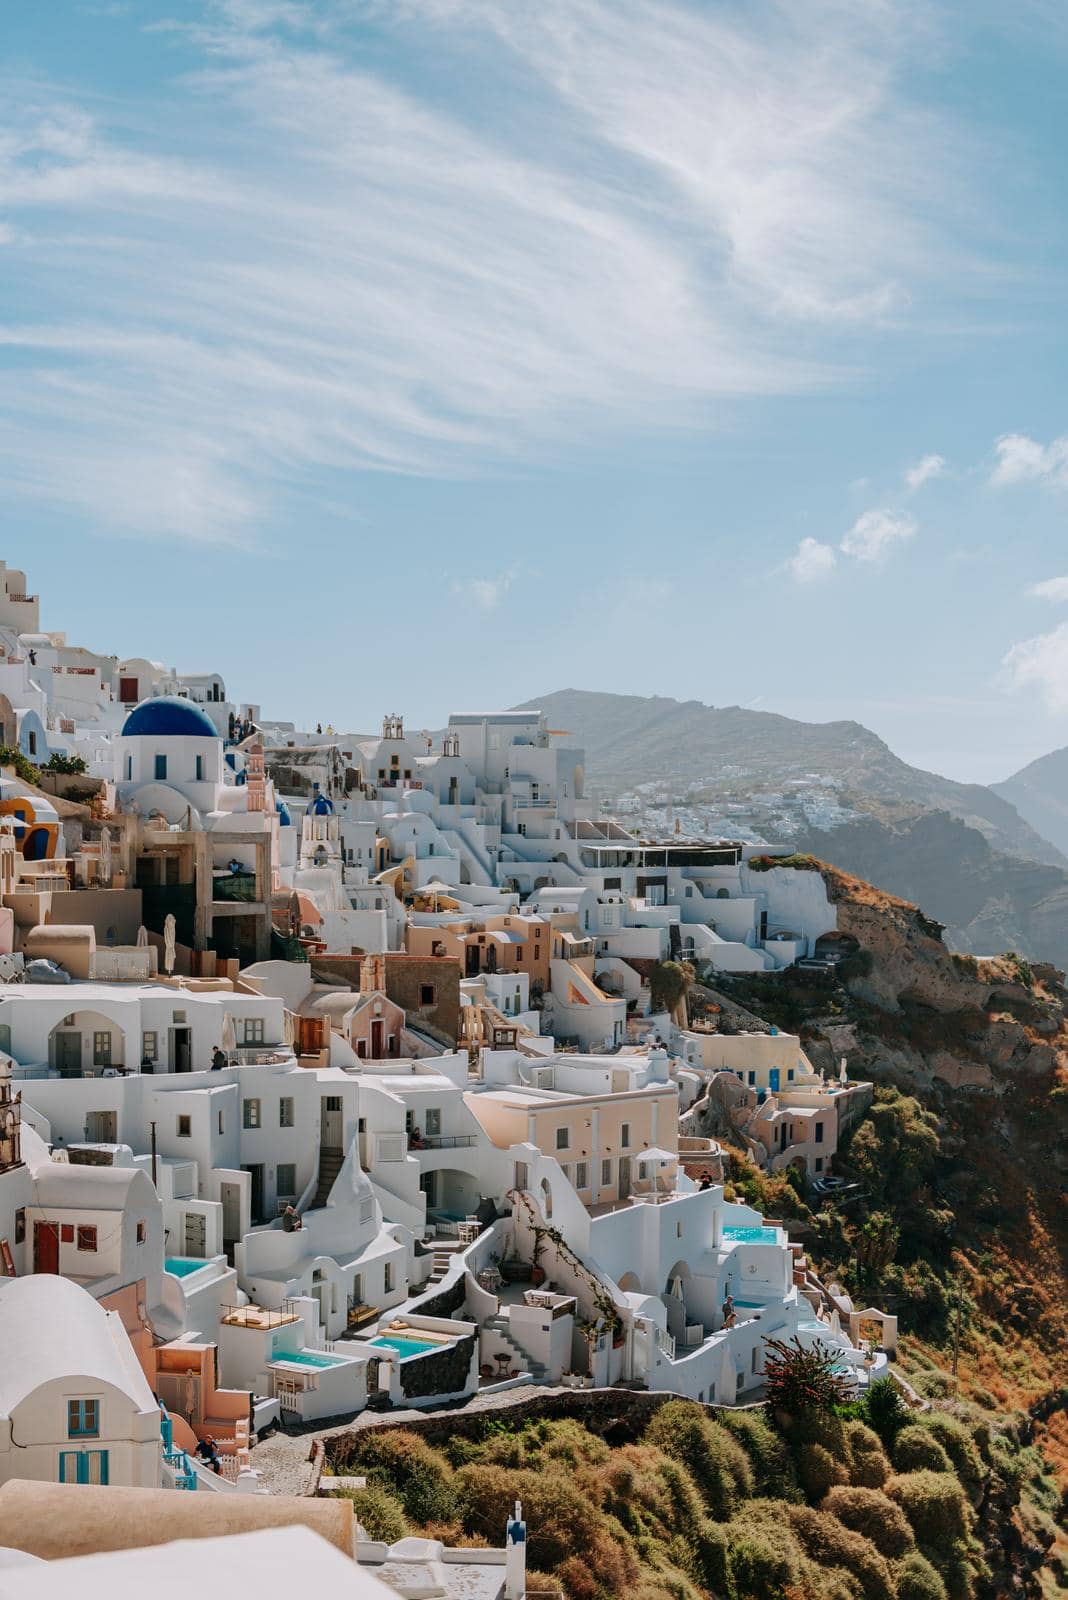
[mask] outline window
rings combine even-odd
[[[425,1133],[429,1136],[441,1136],[441,1108],[428,1108],[425,1113]]]
[[[176,1122],[176,1135],[180,1138],[187,1138],[191,1137],[191,1117],[188,1115],[178,1115]]]
[[[78,1225],[77,1230],[77,1248],[79,1252],[93,1253],[97,1252],[97,1227],[93,1225]]]
[[[225,1118],[224,1111],[220,1109],[217,1115],[217,1127],[219,1135],[223,1135],[225,1131]]]
[[[353,1283],[352,1297],[354,1308],[363,1304],[363,1278],[361,1273],[354,1274]]]
[[[817,1157],[814,1164],[816,1172],[822,1172],[824,1165],[824,1157]]]
[[[261,1104],[259,1099],[244,1099],[243,1104],[243,1128],[248,1129],[259,1129],[261,1125]]]
[[[143,1038],[142,1058],[155,1062],[158,1058],[158,1033],[154,1031],[144,1031]]]
[[[612,1163],[610,1159],[603,1159],[601,1163],[601,1182],[602,1186],[611,1186],[612,1180]]]
[[[203,781],[203,758],[200,754],[195,757],[195,781],[199,782]]]
[[[265,1039],[265,1023],[262,1017],[257,1018],[247,1017],[244,1021],[244,1044],[262,1044]]]
[[[145,1221],[141,1220],[136,1223],[136,1241],[138,1245],[144,1244],[146,1240],[147,1230],[147,1226]]]
[[[384,1293],[388,1294],[393,1291],[394,1283],[393,1263],[387,1261],[384,1266]]]
[[[625,1122],[621,1126],[620,1142],[623,1149],[629,1148],[630,1144],[630,1124]]]
[[[284,1128],[291,1128],[295,1126],[294,1109],[294,1100],[290,1097],[284,1097],[279,1099],[279,1127]]]
[[[289,1198],[296,1196],[296,1167],[294,1163],[280,1163],[277,1168],[277,1192],[279,1197]]]
[[[535,942],[533,953],[533,959],[536,961],[540,959],[540,945]]]
[[[25,1207],[20,1207],[15,1211],[14,1236],[14,1242],[17,1244],[23,1243],[25,1239]]]
[[[93,1032],[93,1066],[109,1066],[112,1062],[112,1035],[110,1031],[105,1030]]]
[[[60,1239],[61,1243],[73,1243],[74,1239],[74,1224],[61,1224],[60,1231]]]
[[[816,1121],[814,1133],[816,1143],[822,1143],[824,1135],[824,1125],[822,1121]]]
[[[755,1081],[756,1075],[755,1070],[749,1070],[747,1074],[747,1081],[749,1086],[755,1086]]]
[[[556,1128],[555,1142],[555,1146],[558,1151],[568,1150],[569,1146],[569,1129],[565,1127]]]
[[[132,756],[127,755],[126,760],[125,776],[127,782],[132,780]]]
[[[154,776],[157,781],[165,781],[167,777],[167,756],[162,754],[157,754],[154,759]]]
[[[575,1173],[575,1188],[581,1190],[587,1188],[589,1184],[588,1167],[588,1163],[584,1161],[580,1161],[576,1164]]]
[[[68,1402],[68,1438],[99,1437],[99,1399],[74,1399]]]
[[[435,991],[433,985],[423,984],[420,990],[420,1004],[423,1006],[432,1006],[435,1002]]]
[[[793,1081],[795,1076],[795,1069],[789,1068],[787,1074],[788,1081]]]
[[[28,735],[29,755],[33,756],[37,754],[37,734],[31,730]]]

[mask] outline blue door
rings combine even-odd
[[[774,1094],[778,1092],[780,1085],[780,1068],[771,1068],[769,1071],[769,1084],[770,1092]]]
[[[73,1483],[106,1486],[109,1482],[108,1458],[109,1452],[105,1450],[60,1451],[59,1464],[59,1482],[64,1483]]]

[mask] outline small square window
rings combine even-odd
[[[555,1142],[555,1146],[558,1151],[568,1150],[570,1136],[568,1127],[560,1127],[556,1129]]]
[[[72,1243],[74,1240],[74,1226],[71,1224],[62,1224],[60,1230],[60,1238],[62,1243]]]
[[[191,1115],[179,1114],[176,1120],[177,1124],[176,1131],[177,1137],[182,1138],[187,1138],[191,1137]]]
[[[420,1004],[423,1006],[429,1006],[434,1004],[435,998],[435,991],[433,985],[423,984],[420,990]]]
[[[97,1252],[97,1227],[93,1225],[79,1225],[77,1229],[77,1248],[80,1252],[93,1253]]]
[[[261,1105],[259,1099],[245,1099],[243,1103],[243,1125],[245,1129],[259,1129],[261,1125]]]
[[[141,1220],[136,1223],[136,1241],[138,1245],[145,1244],[147,1233],[147,1226],[145,1221]]]
[[[99,1437],[99,1400],[95,1399],[68,1400],[68,1438],[84,1437]]]
[[[259,1044],[265,1041],[265,1024],[263,1018],[244,1018],[244,1044]]]

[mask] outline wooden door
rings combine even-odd
[[[325,1148],[340,1149],[342,1145],[343,1122],[342,1115],[342,1101],[340,1096],[323,1096],[321,1102],[321,1146]]]
[[[186,1212],[184,1218],[184,1252],[186,1256],[201,1259],[205,1256],[206,1240],[206,1221],[203,1214]]]
[[[73,1075],[80,1074],[82,1065],[82,1040],[80,1032],[68,1031],[60,1031],[55,1034],[55,1067],[63,1075]]]
[[[59,1274],[59,1223],[36,1221],[34,1225],[34,1270],[38,1273]]]
[[[241,1194],[240,1185],[232,1182],[222,1182],[220,1186],[220,1198],[222,1206],[224,1245],[231,1245],[241,1237]]]

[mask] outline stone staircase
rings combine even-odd
[[[528,1374],[534,1382],[544,1382],[547,1375],[545,1366],[529,1357],[516,1343],[509,1331],[509,1322],[506,1316],[499,1313],[488,1318],[484,1326],[493,1330],[499,1340],[514,1356],[511,1366],[524,1373]]]
[[[333,1147],[322,1147],[320,1151],[317,1187],[311,1209],[318,1209],[326,1205],[331,1190],[344,1162],[344,1153],[342,1149]]]
[[[432,1269],[425,1287],[430,1288],[435,1286],[443,1280],[449,1268],[453,1256],[459,1248],[458,1242],[438,1242],[433,1246]]]

